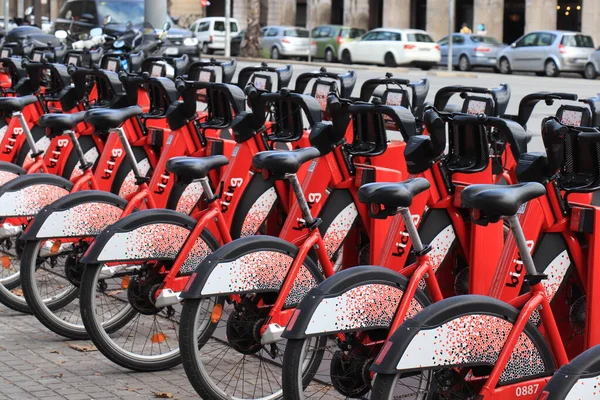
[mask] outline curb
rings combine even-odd
[[[412,71],[423,71],[417,68],[409,68],[401,67],[389,68],[376,65],[360,65],[354,64],[348,65],[340,63],[312,62],[292,60],[276,60],[264,58],[233,57],[232,57],[239,61],[260,63],[262,62],[266,62],[270,64],[281,64],[279,65],[295,64],[318,67],[321,67],[337,69],[368,70],[379,70],[383,72],[389,72],[406,73]],[[228,60],[231,58],[227,58],[221,55],[211,55],[211,58],[214,58],[218,60]]]
[[[476,79],[480,76],[476,73],[465,72],[453,71],[444,71],[438,70],[440,71],[428,71],[427,75],[429,76],[444,77],[450,77],[471,78]]]

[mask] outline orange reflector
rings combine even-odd
[[[129,285],[130,279],[130,275],[127,275],[122,278],[121,287],[123,289],[127,289]]]
[[[9,256],[5,255],[3,255],[2,258],[2,265],[5,269],[9,269],[11,266],[11,261]]]
[[[156,333],[158,334],[153,335],[151,339],[151,342],[154,343],[160,343],[164,342],[167,338],[165,334],[161,333]]]
[[[220,304],[216,304],[213,309],[211,315],[211,322],[216,324],[217,323],[220,321],[222,314],[223,310],[223,306]]]
[[[50,250],[50,251],[52,254],[56,253],[60,250],[61,244],[61,242],[62,241],[58,240],[54,242]]]

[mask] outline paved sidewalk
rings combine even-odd
[[[0,399],[88,400],[93,399],[144,399],[167,398],[170,393],[174,399],[199,399],[189,383],[182,367],[160,372],[146,373],[132,372],[119,367],[109,361],[98,351],[82,352],[70,348],[69,344],[84,346],[92,343],[66,340],[50,332],[32,316],[26,316],[13,312],[0,304]]]

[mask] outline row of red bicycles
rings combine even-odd
[[[366,81],[357,88],[355,72],[335,73],[323,69],[294,76],[291,66],[275,67],[266,64],[238,69],[235,61],[202,61],[90,50],[68,51],[64,63],[52,62],[51,48],[35,50],[32,60],[14,57],[5,48],[0,55],[0,220],[0,302],[16,311],[33,314],[48,329],[68,339],[91,339],[100,352],[119,366],[137,371],[159,371],[182,364],[191,383],[202,399],[405,399],[585,399],[595,397],[600,360],[600,327],[596,326],[595,261],[598,251],[595,193],[600,187],[600,97],[580,99],[575,94],[544,92],[529,94],[520,101],[517,115],[507,115],[511,88],[443,87],[428,104],[429,83],[387,76]],[[533,110],[546,114],[540,126],[545,153],[528,152]]]

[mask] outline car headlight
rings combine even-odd
[[[197,46],[198,44],[198,39],[194,37],[195,38],[185,38],[183,42],[185,46]]]

